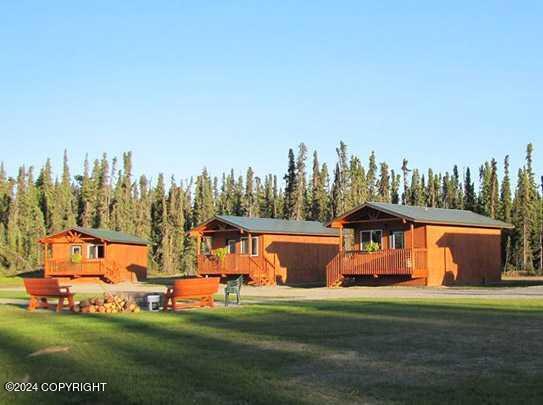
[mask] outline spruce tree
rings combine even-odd
[[[155,265],[160,269],[164,269],[164,266],[169,266],[169,251],[167,247],[169,235],[169,227],[167,219],[167,208],[165,187],[163,174],[161,173],[158,177],[156,186],[153,191],[153,200],[151,206],[151,220],[150,239],[152,244],[151,247],[151,256]]]
[[[422,187],[420,174],[418,169],[413,169],[412,176],[410,188],[408,192],[408,202],[410,205],[419,206],[423,205],[424,191]]]
[[[498,214],[499,204],[499,187],[498,182],[497,163],[494,157],[491,161],[490,172],[490,176],[489,183],[490,181],[489,200],[489,208],[488,210],[491,218],[496,218]]]
[[[111,191],[109,167],[109,162],[106,154],[104,153],[100,161],[96,160],[94,166],[92,180],[96,190],[96,194],[93,223],[94,227],[108,229],[110,226],[110,209]]]
[[[454,165],[452,175],[450,179],[450,184],[449,188],[450,192],[449,199],[449,204],[450,208],[455,209],[459,209],[463,207],[463,200],[462,202],[463,197],[462,186],[460,180],[459,170],[457,165]]]
[[[286,219],[290,219],[294,218],[295,214],[296,192],[296,166],[293,149],[289,149],[288,156],[288,165],[287,174],[284,176],[285,184],[284,202],[283,217]]]
[[[328,171],[325,162],[320,168],[317,153],[316,151],[314,154],[312,184],[312,191],[311,218],[313,220],[324,222],[329,218],[328,184]]]
[[[88,156],[85,156],[83,174],[77,178],[79,183],[78,202],[77,201],[78,209],[78,223],[84,227],[91,227],[93,222],[93,208],[95,205],[96,190],[90,176],[90,172]]]
[[[408,167],[408,160],[404,158],[402,162],[402,166],[401,168],[403,176],[403,187],[402,200],[402,204],[408,204],[410,200],[410,194],[408,180],[408,172],[409,174],[410,170]]]
[[[16,272],[18,269],[18,258],[23,251],[23,236],[20,228],[19,227],[19,202],[16,195],[20,195],[21,191],[13,179],[10,179],[8,187],[9,193],[7,221],[6,226],[6,244],[3,250],[5,250],[7,255],[9,258],[7,266],[10,272]],[[17,183],[24,185],[24,180],[19,178]],[[21,171],[19,171],[19,177],[21,177]],[[15,190],[17,187],[17,194]]]
[[[147,240],[151,239],[151,195],[149,182],[145,175],[141,175],[138,183],[138,187],[135,187],[136,212],[135,217],[135,234],[140,237]]]
[[[509,156],[507,155],[504,160],[504,175],[501,186],[500,197],[500,207],[499,211],[498,218],[503,221],[509,223],[511,222],[512,198],[511,194],[510,171]]]
[[[528,271],[533,271],[533,265],[532,243],[531,236],[533,224],[532,216],[533,208],[533,203],[531,199],[530,182],[528,171],[525,167],[524,169],[519,169],[518,173],[517,186],[514,199],[512,217],[515,228],[513,245],[515,254],[515,261],[517,268]]]
[[[258,216],[257,207],[257,197],[254,188],[254,173],[251,167],[249,167],[246,174],[245,189],[242,206],[243,208],[243,215],[251,217]]]
[[[318,220],[323,223],[328,221],[333,218],[331,218],[332,209],[331,211],[331,200],[329,190],[329,175],[327,163],[323,163],[321,167],[320,176],[321,186],[320,184],[321,195],[320,199],[321,213]]]
[[[346,206],[346,209],[350,209],[356,206],[358,206],[366,202],[368,197],[368,187],[366,183],[366,176],[364,168],[359,158],[355,156],[351,156],[350,163],[349,173],[350,183],[350,196],[348,206]]]
[[[367,197],[368,201],[376,201],[378,197],[377,176],[377,171],[378,169],[376,161],[375,153],[376,152],[372,151],[369,158],[368,169],[366,177],[367,189]]]
[[[434,174],[433,171],[430,167],[428,170],[426,190],[426,202],[427,206],[432,207],[437,207],[438,198],[436,186],[435,188]]]
[[[500,195],[500,202],[498,214],[498,219],[499,219],[507,223],[512,223],[512,202],[510,178],[510,173],[509,156],[507,155],[504,160],[504,175],[501,186]],[[505,269],[507,270],[511,263],[512,250],[512,246],[511,242],[512,232],[505,228],[502,232],[502,250],[503,248],[502,260],[505,265]]]
[[[391,202],[390,180],[389,167],[384,161],[380,165],[380,176],[378,182],[378,200],[384,202]]]
[[[194,197],[193,214],[193,224],[199,224],[211,218],[214,214],[214,207],[212,183],[206,168],[204,168],[201,175],[197,177]]]
[[[61,214],[58,205],[55,200],[56,198],[55,185],[53,181],[53,176],[51,164],[51,160],[47,159],[45,164],[41,170],[36,185],[39,192],[39,201],[45,222],[46,232],[50,234],[62,229]]]
[[[401,177],[398,173],[397,175],[394,170],[391,170],[391,202],[394,204],[399,204],[400,202],[400,187]]]
[[[7,178],[7,174],[5,169],[3,161],[0,165],[0,247],[6,243],[6,227],[9,209],[9,183]],[[0,258],[2,257],[0,253]]]
[[[306,170],[307,148],[305,144],[301,143],[298,150],[298,154],[296,162],[294,194],[293,215],[292,219],[301,220],[305,219],[306,197],[307,190],[306,183]]]
[[[168,206],[167,212],[168,214],[167,218],[169,227],[169,240],[167,245],[168,247],[170,258],[170,267],[169,271],[173,273],[177,273],[182,271],[185,240],[184,226],[185,222],[184,211],[184,206],[185,200],[184,191],[182,185],[177,185],[173,176],[172,175],[167,204]]]
[[[311,194],[312,198],[310,214],[309,218],[312,220],[318,220],[321,213],[321,209],[319,197],[321,183],[320,178],[320,166],[317,151],[314,151],[313,156],[313,160],[311,182]]]
[[[61,217],[60,229],[55,229],[55,231],[72,227],[76,225],[76,218],[74,209],[75,207],[72,189],[72,185],[69,167],[68,164],[68,157],[67,150],[64,151],[63,165],[63,169],[61,181],[57,188],[55,202],[58,203],[58,212],[60,213]]]
[[[475,186],[473,182],[472,182],[470,169],[471,168],[467,167],[465,172],[464,183],[464,199],[463,203],[464,209],[472,211],[477,211],[477,197],[475,191]]]

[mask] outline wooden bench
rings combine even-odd
[[[179,308],[202,307],[206,306],[213,307],[214,303],[213,295],[218,292],[220,278],[216,277],[212,277],[208,278],[199,278],[176,280],[173,287],[168,288],[165,295],[164,312],[171,308],[174,311]],[[187,300],[194,301],[187,303],[178,303],[177,300]]]
[[[70,310],[74,312],[74,306],[73,293],[71,293],[68,286],[60,286],[57,279],[24,279],[24,284],[27,292],[30,296],[30,300],[28,306],[28,310],[32,311],[37,308],[43,308],[48,309],[49,305],[47,299],[50,298],[57,298],[58,302],[56,309],[57,312],[61,312],[65,305],[63,300],[67,299]]]

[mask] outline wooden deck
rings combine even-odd
[[[115,283],[118,282],[118,267],[115,261],[103,259],[95,259],[91,260],[85,259],[77,263],[69,260],[55,259],[48,259],[45,264],[45,277],[69,277],[73,278],[86,277],[95,277],[102,278],[106,281]]]
[[[326,270],[328,287],[336,287],[341,285],[344,277],[365,276],[409,276],[414,279],[427,277],[428,272],[427,265],[427,249],[391,249],[370,253],[358,251],[344,251],[337,254],[328,265]]]
[[[250,283],[257,285],[275,285],[275,265],[266,258],[262,256],[253,256],[235,253],[233,254],[228,254],[221,259],[219,257],[210,255],[198,255],[198,271],[199,275],[212,275],[224,277],[231,275],[243,275],[248,276]]]

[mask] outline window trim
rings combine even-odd
[[[87,258],[91,260],[97,260],[104,259],[105,257],[105,244],[101,243],[103,244],[88,244],[87,247]],[[103,247],[103,257],[98,257],[98,254],[97,254],[97,257],[91,258],[91,256],[90,252],[92,247],[98,247],[101,246]],[[98,250],[95,252],[98,253]]]
[[[235,254],[236,252],[236,240],[234,239],[227,239],[226,241],[226,245],[229,254]]]
[[[372,240],[371,237],[371,233],[374,232],[379,232],[380,234],[380,240],[379,245],[381,251],[383,248],[383,233],[384,235],[383,229],[370,229],[366,230],[361,230],[359,233],[360,242],[359,240],[360,247],[360,251],[365,252],[366,252],[363,247],[363,243],[362,236],[363,233],[370,233],[370,240]]]
[[[253,252],[249,252],[252,253],[249,255],[254,256],[259,256],[259,237],[257,236],[251,236],[252,240],[251,247],[254,249],[256,246],[256,252],[254,255]]]
[[[76,244],[78,245],[70,245],[70,255],[72,256],[76,254],[78,254],[74,252],[74,248],[79,248],[79,255],[81,255],[82,257],[83,252],[83,248],[81,244]]]
[[[391,231],[390,232],[390,248],[393,249],[405,249],[405,231],[401,230],[393,230]],[[396,239],[394,235],[395,234],[400,234],[402,235],[403,247],[399,248],[396,247]]]
[[[213,250],[213,237],[211,236],[206,236],[202,237],[200,242],[201,244],[200,248],[201,250],[201,254],[206,255],[211,255]]]
[[[254,255],[253,252],[246,252],[244,248],[244,241],[247,241],[247,245],[248,243],[248,237],[241,237],[240,240],[240,254],[249,255],[253,257],[259,256],[259,237],[257,236],[251,236],[252,241],[251,246],[251,247],[256,246],[256,252]],[[247,251],[248,249],[248,244],[247,246]]]

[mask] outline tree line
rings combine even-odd
[[[210,175],[205,167],[197,177],[179,182],[172,176],[167,180],[162,173],[152,182],[145,174],[135,179],[132,173],[132,152],[123,153],[121,161],[104,156],[91,162],[86,157],[79,175],[72,175],[65,150],[61,177],[54,176],[49,158],[37,173],[34,168],[21,166],[16,177],[8,177],[4,164],[0,164],[0,266],[12,272],[35,268],[40,265],[43,253],[37,241],[42,237],[76,225],[117,230],[136,235],[151,242],[150,261],[152,270],[170,273],[194,271],[196,246],[186,231],[216,214],[307,220],[326,221],[366,201],[374,201],[433,207],[471,210],[515,225],[515,230],[503,232],[504,268],[541,273],[543,259],[541,234],[543,203],[538,181],[533,169],[533,145],[527,145],[524,164],[517,172],[513,188],[508,155],[502,161],[502,177],[498,175],[498,161],[493,158],[482,163],[474,174],[469,167],[460,169],[457,165],[444,173],[412,168],[406,158],[396,172],[385,162],[378,162],[375,153],[371,152],[365,163],[359,156],[349,154],[347,147],[342,141],[336,150],[337,160],[331,172],[326,163],[321,164],[316,150],[310,158],[305,143],[288,151],[286,174],[282,177],[272,174],[259,177],[250,166],[244,175],[236,175],[232,169],[219,177]]]

